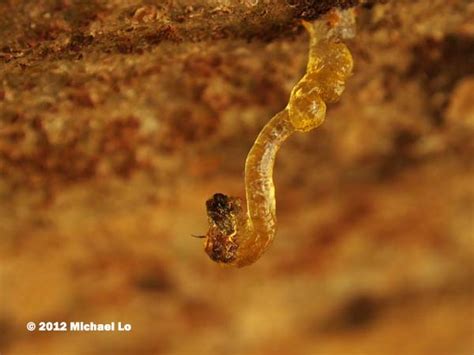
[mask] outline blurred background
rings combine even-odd
[[[471,1],[280,1],[208,0],[174,1],[62,0],[20,1],[0,1],[0,352],[4,354],[274,354],[396,354],[465,355],[474,353],[473,263],[474,173],[474,7]],[[291,88],[305,72],[308,38],[297,22],[299,18],[313,19],[334,6],[357,6],[358,35],[348,43],[356,65],[341,101],[329,108],[325,125],[307,134],[295,134],[282,146],[275,169],[279,229],[273,245],[258,263],[242,269],[225,268],[211,262],[203,250],[202,241],[189,236],[207,232],[204,201],[216,191],[244,197],[243,168],[246,155],[263,124],[286,105]],[[130,333],[27,332],[28,321],[124,322],[134,327]]]

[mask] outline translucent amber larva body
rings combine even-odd
[[[276,213],[275,190],[273,180],[273,168],[277,152],[284,141],[296,131],[307,132],[323,124],[326,112],[326,104],[336,102],[344,90],[346,80],[352,74],[353,62],[349,49],[340,40],[348,33],[353,33],[354,14],[351,10],[332,13],[316,23],[303,22],[310,36],[309,58],[306,73],[293,89],[287,107],[272,118],[264,127],[258,136],[247,157],[245,167],[245,181],[247,205],[245,210],[240,199],[219,193],[212,196],[206,203],[209,225],[209,230],[205,237],[205,250],[212,260],[220,263],[241,267],[253,263],[267,250],[276,233]],[[334,23],[335,15],[338,20]]]

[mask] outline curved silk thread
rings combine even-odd
[[[243,209],[241,199],[234,197],[230,197],[219,193],[212,196],[206,203],[209,225],[209,230],[205,237],[205,250],[212,260],[220,263],[242,267],[255,262],[267,249],[271,243],[276,232],[276,212],[275,191],[273,179],[273,169],[276,155],[282,143],[296,131],[307,132],[323,124],[326,112],[326,103],[335,103],[343,92],[346,79],[351,75],[353,64],[352,57],[346,45],[340,41],[339,37],[346,37],[344,33],[351,32],[348,25],[353,24],[353,13],[349,10],[340,13],[338,26],[330,25],[331,19],[334,20],[334,13],[315,23],[302,22],[310,36],[309,56],[306,73],[293,89],[287,107],[276,115],[263,127],[247,157],[245,167],[245,179],[247,206],[247,212]]]

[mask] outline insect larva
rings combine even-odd
[[[292,90],[287,107],[272,118],[264,127],[258,136],[247,157],[245,167],[245,181],[247,204],[247,210],[243,208],[241,199],[218,193],[213,195],[206,203],[209,226],[209,230],[205,236],[205,251],[211,259],[219,263],[242,267],[255,262],[267,249],[273,240],[276,230],[276,213],[275,190],[273,180],[273,168],[277,152],[284,141],[296,131],[307,132],[321,125],[325,118],[327,103],[334,103],[339,99],[344,89],[346,80],[352,72],[353,62],[349,49],[339,39],[352,32],[349,27],[353,24],[354,15],[351,9],[339,12],[335,12],[314,23],[302,22],[310,36],[309,58],[306,73]],[[336,24],[330,24],[335,15],[339,19]]]

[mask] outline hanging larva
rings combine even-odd
[[[354,14],[352,10],[333,11],[314,23],[302,22],[310,36],[309,56],[306,73],[292,90],[287,107],[276,115],[263,127],[247,157],[245,165],[246,211],[240,198],[232,197],[219,193],[214,194],[206,203],[209,229],[204,238],[205,251],[214,262],[240,267],[252,264],[267,250],[276,233],[276,213],[275,190],[273,180],[273,168],[277,152],[284,141],[295,132],[307,132],[321,125],[325,118],[327,104],[336,102],[344,90],[345,82],[352,72],[353,62],[350,52],[341,39],[354,36]]]

